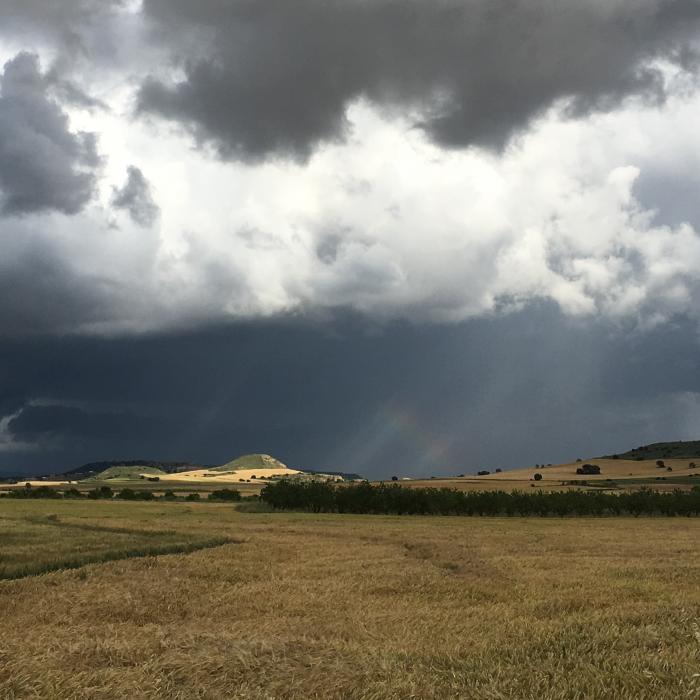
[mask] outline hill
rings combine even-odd
[[[638,447],[621,454],[601,457],[600,459],[606,459],[617,458],[627,460],[640,460],[675,459],[700,459],[700,441],[677,441],[675,442],[660,442]]]
[[[192,470],[206,468],[205,465],[182,462],[143,460],[138,460],[104,461],[92,462],[63,473],[62,476],[77,479],[91,477],[95,476],[108,469],[115,467],[149,467],[158,469],[165,473],[176,473],[182,471]]]
[[[287,465],[267,454],[247,454],[239,457],[221,466],[212,468],[210,471],[221,472],[227,472],[255,470],[267,470],[271,469],[284,471],[288,469]]]
[[[143,478],[144,475],[155,477],[163,477],[168,476],[166,472],[160,469],[149,466],[140,465],[136,466],[117,466],[111,467],[89,478],[91,480],[101,481],[108,480],[134,480]]]

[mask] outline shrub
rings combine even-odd
[[[107,486],[101,486],[103,487],[96,488],[87,493],[87,497],[93,499],[112,499],[114,494],[111,488]]]
[[[234,489],[223,489],[221,490],[215,491],[209,494],[209,500],[228,502],[241,500],[241,495],[239,491]]]
[[[663,460],[657,460],[656,463],[656,467],[659,468],[664,468],[665,466],[665,464]]]
[[[495,473],[502,473],[502,469],[501,468],[497,468],[495,471]]]
[[[202,498],[201,497],[199,493],[189,493],[185,498],[186,501],[198,501]]]
[[[162,497],[163,499],[169,501],[173,501],[178,500],[176,494],[171,490],[165,491]]]
[[[490,471],[486,470],[480,470],[482,471],[478,471],[477,474],[478,476],[482,476],[489,475],[490,473]]]
[[[398,477],[397,476],[393,476],[392,475],[391,480],[394,482],[398,481]]]
[[[671,468],[670,466],[666,468],[667,473],[668,472],[672,472],[673,471],[672,466]]]
[[[601,471],[599,466],[590,464],[585,464],[576,470],[576,473],[582,475],[600,475]]]
[[[125,488],[117,494],[117,498],[124,500],[139,500],[150,501],[155,499],[155,495],[150,491],[135,491],[129,488]]]
[[[542,479],[543,478],[541,473],[535,473],[533,478],[534,478],[535,481],[541,481]]]

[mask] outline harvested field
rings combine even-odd
[[[106,541],[119,532],[150,540],[168,531],[173,537],[234,539],[232,543],[199,551],[88,564],[76,569],[0,582],[0,620],[0,697],[293,698],[586,698],[674,698],[700,696],[700,588],[700,522],[695,519],[544,519],[396,517],[241,513],[229,505],[163,503],[20,502],[0,501],[2,557],[17,561],[29,540],[36,564],[51,556],[51,546],[40,546],[44,536],[65,555],[78,546],[73,533],[93,534],[102,527]],[[43,524],[49,519],[72,527]]]

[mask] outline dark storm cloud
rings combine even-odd
[[[44,445],[55,440],[63,441],[79,439],[93,443],[113,439],[129,440],[147,431],[149,427],[147,420],[124,411],[110,412],[91,412],[75,406],[55,405],[30,405],[23,408],[19,414],[8,422],[8,429],[17,442]]]
[[[115,340],[80,338],[30,339],[0,342],[0,419],[25,408],[9,425],[15,442],[36,445],[36,451],[0,451],[0,469],[7,473],[29,469],[43,473],[101,459],[171,459],[216,464],[246,452],[269,452],[297,467],[354,471],[370,476],[453,473],[557,461],[614,452],[655,440],[695,438],[700,419],[700,366],[695,325],[682,321],[642,335],[602,323],[578,323],[567,319],[549,305],[505,317],[476,320],[458,325],[426,328],[398,322],[381,328],[346,316],[320,326],[283,322],[251,323],[174,336]]]
[[[5,64],[0,86],[0,204],[5,215],[18,215],[52,210],[70,214],[78,213],[92,197],[96,181],[95,170],[99,164],[95,134],[70,131],[68,118],[61,108],[48,94],[48,84],[40,70],[38,56],[27,53],[21,53]]]
[[[570,113],[612,108],[630,94],[661,100],[664,92],[661,72],[649,62],[662,58],[689,67],[695,59],[692,43],[700,25],[700,4],[695,0],[595,0],[556,2],[552,0],[304,0],[292,3],[287,0],[202,0],[144,0],[144,12],[184,69],[184,79],[174,83],[152,77],[144,82],[139,95],[139,110],[184,123],[200,141],[212,143],[223,158],[259,159],[274,155],[306,158],[319,143],[342,139],[347,129],[346,109],[353,100],[365,97],[385,107],[407,111],[436,142],[449,147],[481,146],[502,147],[514,133],[561,97],[567,100]]]
[[[78,27],[94,22],[99,15],[104,13],[110,8],[124,5],[122,0],[4,0],[0,5],[0,32],[25,36],[29,33],[36,32],[46,35],[56,36],[65,42],[74,43],[79,42],[75,32]]]
[[[127,180],[122,187],[113,189],[112,204],[115,208],[127,211],[134,222],[143,227],[152,226],[159,214],[159,208],[154,199],[150,184],[139,168],[132,165],[127,168]]]
[[[0,259],[0,324],[4,337],[16,335],[71,332],[75,330],[76,325],[98,323],[105,318],[113,316],[118,299],[117,291],[101,280],[89,276],[76,274],[47,242],[40,241],[29,247],[17,258],[6,264]]]

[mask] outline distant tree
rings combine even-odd
[[[162,497],[164,500],[171,501],[177,500],[177,496],[176,495],[172,490],[167,490],[169,491],[165,491]]]
[[[585,464],[581,467],[576,469],[576,473],[582,475],[597,475],[601,473],[600,467],[596,465]]]
[[[656,467],[659,468],[663,468],[666,466],[664,461],[662,460],[657,460],[656,463]]]
[[[488,475],[491,473],[487,470],[480,470],[482,471],[478,471],[477,474],[479,476],[483,476]]]
[[[618,454],[614,454],[612,457],[612,459],[616,460],[619,459],[619,455]]]
[[[186,496],[185,500],[188,501],[199,501],[201,497],[199,493],[191,493]]]
[[[398,477],[397,476],[393,476],[392,475],[391,480],[395,482],[398,481]]]
[[[232,501],[241,501],[241,495],[239,491],[234,489],[223,489],[221,490],[215,491],[209,494],[209,500],[229,502]]]
[[[666,468],[667,473],[668,472],[672,472],[673,471],[672,466],[671,468],[670,466]]]
[[[541,481],[543,477],[541,473],[535,473],[533,478],[534,478],[535,481]]]
[[[111,488],[107,486],[101,486],[103,487],[96,488],[87,493],[88,498],[97,500],[104,499],[112,499],[114,494]]]
[[[502,469],[500,468],[498,468],[494,471],[497,473],[502,473]]]

